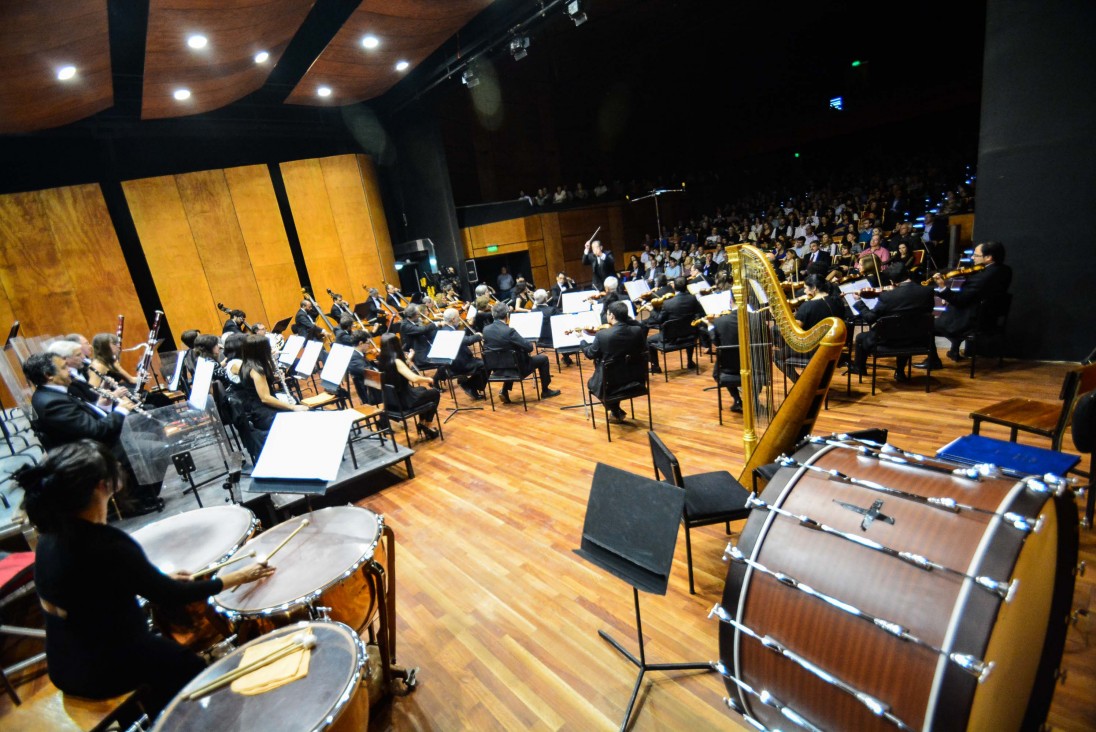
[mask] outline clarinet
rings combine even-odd
[[[288,389],[283,370],[279,366],[275,365],[274,370],[275,377],[278,381],[281,393],[275,396],[280,400],[290,405],[296,405],[297,402]]]
[[[139,362],[137,367],[135,391],[139,401],[144,397],[142,390],[144,383],[148,381],[153,351],[155,347],[156,342],[163,312],[156,310],[154,320],[145,346],[145,350]]]
[[[115,396],[110,392],[99,387],[94,387],[89,384],[87,385],[100,396],[110,401],[112,405],[117,406],[121,400],[120,398]],[[127,391],[132,403],[132,407],[128,410],[138,414],[147,415],[148,413],[138,401],[132,401],[132,394]]]
[[[97,375],[101,380],[103,384],[109,387],[112,386],[116,388],[120,385],[111,377],[100,372],[92,366],[90,360],[84,359],[84,366],[91,372]],[[134,403],[139,405],[140,401],[133,391],[126,388],[126,398]],[[117,399],[108,393],[104,393],[96,387],[90,387],[102,395],[106,396],[117,401]]]

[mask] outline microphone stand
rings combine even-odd
[[[685,187],[683,183],[680,189],[653,189],[647,194],[634,199],[628,197],[627,199],[630,203],[634,203],[645,200],[649,198],[654,198],[657,230],[656,233],[657,241],[661,242],[662,234],[662,230],[659,205],[659,198],[668,193],[685,193]],[[659,243],[659,250],[663,249]]]

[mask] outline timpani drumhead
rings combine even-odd
[[[165,518],[134,531],[131,535],[140,545],[151,563],[165,573],[183,570],[194,573],[231,555],[253,534],[259,523],[251,511],[241,506],[216,506],[194,510]]]
[[[368,722],[368,694],[360,685],[367,658],[367,650],[358,636],[348,626],[333,622],[304,622],[285,627],[254,640],[213,664],[191,681],[159,716],[154,727],[156,731],[231,730],[238,732],[257,729],[263,732],[300,732],[331,729],[366,730]],[[307,676],[280,687],[254,696],[241,695],[226,686],[194,701],[185,701],[187,694],[239,667],[243,652],[251,645],[310,631],[316,636],[316,646],[311,649]]]
[[[326,508],[282,523],[268,530],[239,549],[236,553],[256,551],[259,559],[273,550],[307,518],[310,522],[274,556],[270,563],[277,570],[273,575],[261,581],[223,592],[213,599],[214,606],[220,611],[243,616],[258,615],[308,601],[309,597],[317,597],[355,572],[368,560],[372,558],[381,534],[381,521],[378,515],[364,508],[347,506]]]

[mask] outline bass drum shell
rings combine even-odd
[[[379,607],[371,570],[371,563],[384,567],[386,555],[381,537],[383,530],[383,518],[365,508],[345,506],[325,508],[284,522],[268,530],[240,548],[236,555],[254,550],[260,558],[273,550],[307,518],[310,522],[274,556],[270,563],[277,571],[264,580],[224,591],[211,600],[212,608],[230,623],[243,641],[296,621],[317,619],[318,607],[330,607],[329,618],[346,624],[360,632],[378,615]]]
[[[1046,716],[1063,647],[1077,557],[1077,510],[1071,495],[1051,500],[1011,479],[989,478],[977,482],[914,467],[878,461],[844,448],[811,445],[796,453],[797,461],[918,495],[945,497],[991,511],[1010,511],[1043,521],[1039,530],[1028,535],[987,514],[965,511],[954,513],[791,467],[780,470],[761,495],[766,503],[897,550],[911,552],[971,575],[1018,582],[1013,598],[1007,603],[968,580],[938,571],[929,572],[847,540],[802,526],[797,521],[760,508],[752,512],[738,546],[747,558],[869,614],[904,626],[911,634],[935,646],[994,663],[984,683],[933,651],[900,639],[851,614],[739,563],[731,562],[721,605],[731,616],[760,635],[770,637],[837,678],[885,703],[893,714],[914,729],[1035,730]],[[872,714],[860,701],[724,623],[720,627],[720,657],[729,671],[758,691],[766,691],[822,729],[895,730],[893,723]],[[769,727],[786,727],[787,719],[727,681],[728,692],[742,703],[748,713]],[[839,503],[868,508],[882,499],[881,512],[895,523],[878,518],[862,529],[864,517]]]
[[[233,730],[237,732],[304,732],[308,731],[361,732],[368,728],[369,712],[369,694],[362,681],[368,674],[369,660],[366,647],[354,631],[341,623],[323,621],[301,623],[285,627],[248,643],[212,665],[192,680],[175,698],[156,720],[154,732],[202,730]],[[316,637],[316,645],[311,650],[307,675],[281,687],[252,696],[241,695],[228,688],[222,688],[194,701],[185,701],[186,695],[238,667],[244,651],[252,645],[309,631]]]

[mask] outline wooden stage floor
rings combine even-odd
[[[445,426],[445,440],[415,445],[415,478],[395,483],[357,503],[384,515],[397,538],[398,661],[420,669],[418,690],[373,709],[370,730],[610,730],[618,727],[635,678],[634,669],[596,634],[601,627],[635,650],[634,618],[630,588],[576,556],[593,470],[599,461],[646,476],[651,474],[644,403],[636,402],[637,418],[627,426],[613,425],[613,443],[607,443],[600,412],[596,431],[580,410],[561,411],[559,407],[579,401],[578,369],[572,366],[553,382],[563,396],[542,402],[532,401],[526,414],[519,404],[460,414]],[[815,430],[819,434],[873,427],[889,428],[893,444],[927,454],[970,430],[969,412],[976,407],[1019,394],[1055,400],[1067,365],[1008,362],[1000,369],[985,369],[972,381],[963,367],[951,363],[934,375],[932,392],[925,395],[921,378],[899,385],[881,371],[880,392],[873,398],[867,381],[846,398],[842,376]],[[697,595],[689,596],[683,537],[680,532],[667,596],[641,595],[648,660],[652,663],[717,659],[717,623],[705,617],[722,592],[726,568],[720,559],[727,539],[718,525],[693,531]],[[654,428],[677,455],[686,474],[724,468],[737,476],[742,464],[741,416],[726,413],[723,427],[717,419],[710,364],[704,356],[701,375],[674,369],[668,382],[653,380]],[[642,691],[633,730],[698,730],[746,728],[721,702],[726,690],[716,675],[682,672],[676,675],[650,674]],[[1064,664],[1069,678],[1057,691],[1049,722],[1058,730],[1096,729],[1096,619],[1069,630]],[[1094,589],[1092,573],[1078,581],[1074,607],[1090,607]],[[1082,530],[1082,556],[1091,564],[1096,555],[1096,542],[1091,531]],[[983,434],[1008,437],[990,426]],[[1021,440],[1045,447],[1045,440]]]

